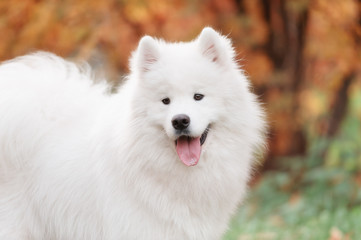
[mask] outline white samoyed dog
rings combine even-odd
[[[52,54],[42,52],[16,58],[0,65],[0,240],[48,240],[183,239],[220,239],[225,231],[232,215],[244,197],[253,162],[264,145],[265,127],[264,114],[255,95],[251,93],[249,82],[237,65],[230,40],[210,28],[205,28],[195,41],[187,42],[169,43],[146,36],[142,38],[130,61],[130,73],[125,82],[115,94],[110,94],[110,87],[105,83],[95,83],[88,66],[78,66]]]

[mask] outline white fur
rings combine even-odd
[[[146,36],[141,41],[131,60],[131,72],[125,84],[114,94],[109,94],[109,88],[104,82],[95,84],[87,66],[80,67],[49,53],[35,53],[3,63],[0,67],[0,239],[44,240],[49,239],[69,240],[84,239],[220,239],[233,213],[245,194],[246,188],[255,154],[264,145],[264,128],[263,113],[255,97],[249,90],[248,81],[236,65],[230,41],[210,28],[205,28],[197,40],[186,43],[169,43]],[[210,123],[211,128],[203,148],[198,165],[189,168],[180,161],[176,153],[174,141],[176,137],[170,119],[180,113],[187,114],[191,117],[190,131],[193,136],[199,136]],[[204,98],[200,102],[193,99],[195,93],[203,94]],[[167,96],[172,102],[166,106],[160,101]]]

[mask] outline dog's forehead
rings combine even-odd
[[[202,83],[204,86],[204,79],[206,79],[209,74],[209,67],[213,67],[212,63],[208,62],[204,59],[201,58],[195,54],[186,54],[188,55],[182,54],[184,55],[179,55],[167,56],[162,64],[163,69],[162,70],[164,76],[170,80],[170,84],[175,84],[180,86],[185,85],[197,85],[197,81],[203,80]]]
[[[178,45],[172,44],[163,49],[161,53],[160,60],[158,68],[152,70],[153,80],[152,87],[157,90],[157,93],[163,92],[170,95],[189,94],[190,92],[193,94],[206,88],[212,84],[215,74],[212,74],[211,68],[215,68],[219,67],[202,56],[202,55],[194,45],[190,44],[180,44],[181,48],[174,48]]]
[[[186,67],[178,69],[173,69],[175,70],[171,71],[169,76],[167,76],[167,80],[165,86],[166,86],[170,89],[171,89],[176,93],[184,93],[193,92],[202,89],[206,88],[210,83],[209,84],[209,80],[205,75],[205,74],[198,70],[196,67],[191,66],[188,68]]]

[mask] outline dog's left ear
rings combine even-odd
[[[137,52],[137,63],[136,63],[140,69],[141,72],[148,72],[151,68],[152,65],[156,63],[159,59],[159,50],[157,45],[156,40],[149,36],[145,36],[140,40]]]
[[[225,51],[227,51],[222,45],[222,36],[213,29],[209,27],[207,27],[203,29],[198,38],[198,43],[201,51],[203,55],[209,59],[211,61],[221,65],[225,65],[226,58]]]

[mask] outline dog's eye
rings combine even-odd
[[[162,100],[163,104],[167,105],[170,104],[170,99],[169,98],[165,98],[163,99]]]
[[[194,100],[199,101],[203,99],[204,95],[200,94],[194,94]]]

